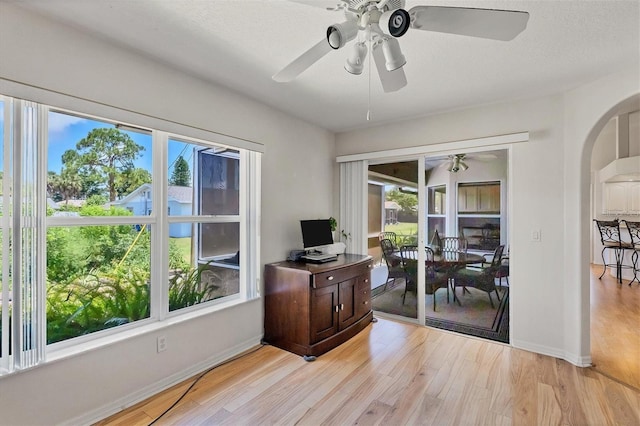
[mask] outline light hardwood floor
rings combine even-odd
[[[357,424],[406,425],[410,424],[441,425],[551,425],[636,425],[640,424],[640,392],[621,384],[590,368],[578,368],[564,361],[512,348],[502,344],[465,337],[429,328],[380,319],[343,345],[309,363],[300,357],[268,345],[211,371],[200,380],[178,405],[155,424],[210,424],[246,425],[265,424],[334,425]],[[98,425],[147,425],[174,403],[194,381],[189,380],[103,421]]]
[[[597,278],[602,272],[602,266],[592,265],[591,272],[590,292],[591,308],[591,351],[594,368],[640,390],[640,285],[635,281],[630,287],[627,280],[623,280],[623,284],[618,284],[615,278],[606,273],[601,280]]]

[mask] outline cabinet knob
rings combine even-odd
[[[365,279],[364,282],[367,283],[369,282],[369,279]]]
[[[340,310],[344,310],[344,304],[340,304]]]
[[[331,281],[335,278],[332,276],[328,276],[327,279],[329,281]]]
[[[335,312],[338,312],[339,311],[339,307],[337,304],[335,307]]]
[[[366,305],[368,304],[368,301],[364,301],[363,304]]]

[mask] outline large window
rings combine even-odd
[[[172,311],[212,300],[235,295],[240,293],[240,175],[240,151],[221,147],[209,147],[183,140],[169,139],[170,177],[167,184],[167,210],[169,214],[169,245],[171,273],[169,277],[169,310]]]
[[[0,374],[42,362],[47,348],[68,347],[135,327],[193,310],[238,302],[257,296],[256,281],[258,260],[257,235],[259,153],[230,145],[234,138],[221,137],[225,143],[163,132],[7,98],[0,98],[0,129],[3,135],[0,156],[0,212],[2,216],[0,274]],[[19,169],[15,174],[5,172],[13,166]],[[10,200],[21,200],[18,206],[10,205]]]
[[[46,343],[54,343],[150,317],[151,245],[150,227],[156,225],[151,221],[134,225],[128,220],[135,215],[149,215],[151,209],[150,200],[145,195],[152,182],[152,132],[118,128],[115,124],[49,110],[48,119],[46,196],[47,200],[46,270],[47,316]]]
[[[439,237],[446,236],[446,205],[447,201],[446,194],[446,185],[428,187],[427,212],[427,241],[431,243],[436,243],[436,232]]]

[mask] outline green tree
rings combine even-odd
[[[126,170],[117,177],[116,182],[116,188],[118,197],[126,196],[145,183],[151,183],[152,178],[150,172],[142,168],[135,168]]]
[[[169,183],[172,185],[189,187],[191,183],[191,175],[188,163],[181,154],[177,159],[175,163],[173,171]]]
[[[415,213],[417,209],[417,196],[415,195],[403,193],[396,189],[387,192],[386,199],[389,201],[393,201],[397,203],[405,213]]]
[[[90,206],[102,206],[108,202],[108,200],[105,195],[94,194],[87,198],[86,201],[85,205]]]
[[[62,158],[64,167],[72,172],[77,170],[77,174],[81,176],[85,183],[89,182],[101,185],[108,192],[109,200],[114,202],[118,193],[117,188],[120,175],[131,171],[134,167],[134,160],[138,158],[144,149],[126,134],[114,128],[98,128],[90,131],[88,135],[76,144],[76,150],[69,150],[64,153]],[[87,195],[93,195],[95,188],[85,188]]]

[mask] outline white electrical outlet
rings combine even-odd
[[[159,336],[157,339],[157,352],[159,353],[165,351],[167,348],[167,343],[166,336]]]
[[[531,230],[531,241],[536,242],[540,242],[541,240],[541,229]]]

